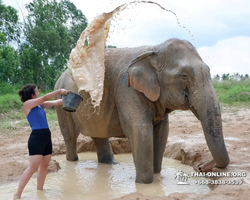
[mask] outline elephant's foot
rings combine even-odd
[[[160,163],[159,165],[155,165],[154,168],[154,174],[159,174],[160,173],[162,168]]]
[[[76,141],[74,142],[70,141],[72,142],[65,142],[66,150],[66,159],[69,161],[78,161],[79,159],[77,154]]]
[[[71,155],[73,154],[67,154],[66,152],[66,159],[69,161],[78,161],[79,159],[77,154]]]
[[[117,164],[120,162],[118,162],[114,159],[113,155],[108,155],[102,156],[98,155],[98,161],[99,163],[110,164]]]
[[[216,165],[215,161],[213,160],[212,160],[208,162],[200,165],[196,167],[195,166],[195,170],[201,172],[209,172],[213,171],[213,169]]]
[[[153,175],[147,176],[144,175],[143,178],[141,175],[140,177],[136,175],[136,177],[135,182],[145,184],[149,184],[153,182],[154,180],[154,176]]]
[[[113,152],[111,147],[110,142],[108,138],[92,138],[95,144],[97,150],[98,162],[108,164],[117,164],[118,162],[114,160]]]

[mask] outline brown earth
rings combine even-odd
[[[180,193],[175,193],[165,197],[151,197],[136,193],[129,194],[115,200],[135,200],[184,199],[204,199],[233,200],[237,199],[246,200],[250,198],[250,148],[250,109],[246,108],[223,108],[222,114],[224,135],[226,144],[229,154],[231,160],[229,166],[225,169],[213,169],[216,171],[237,172],[244,172],[248,175],[245,177],[236,177],[230,178],[226,177],[226,180],[238,181],[239,179],[243,181],[243,185],[209,185],[212,191],[208,194]],[[184,164],[190,165],[195,168],[200,164],[211,159],[211,156],[205,141],[201,126],[198,120],[194,117],[192,113],[188,111],[176,111],[170,114],[170,130],[169,137],[164,156],[180,160]],[[19,179],[21,174],[28,165],[27,142],[30,131],[30,127],[26,126],[21,128],[17,128],[13,130],[1,130],[0,139],[0,184]],[[56,155],[65,153],[64,142],[57,124],[55,122],[51,129],[53,145],[53,154]],[[111,138],[112,147],[115,154],[130,152],[129,142],[125,139],[117,139]],[[95,149],[91,138],[80,135],[78,139],[78,152],[89,151],[94,151]],[[59,170],[60,166],[53,158],[49,167],[49,172],[55,172]],[[216,180],[225,180],[225,177],[221,177]]]

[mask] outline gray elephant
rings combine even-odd
[[[70,161],[74,161],[78,160],[76,149],[76,141],[79,133],[92,137],[97,149],[98,161],[102,163],[116,163],[109,141],[108,137],[125,137],[129,139],[136,171],[136,182],[141,183],[153,183],[154,173],[160,173],[162,165],[162,160],[168,136],[169,128],[169,113],[174,110],[191,110],[197,118],[201,121],[207,144],[215,162],[217,167],[224,168],[229,164],[229,158],[223,136],[221,114],[219,102],[211,81],[209,67],[204,63],[194,47],[187,41],[176,39],[170,39],[159,45],[153,46],[147,46],[132,48],[123,48],[105,49],[105,69],[104,92],[102,101],[99,108],[99,113],[94,112],[94,108],[89,101],[90,95],[83,91],[80,92],[83,98],[82,102],[75,113],[65,112],[62,107],[56,107],[60,128],[66,144],[66,158]],[[73,91],[78,92],[78,88],[72,78],[70,73],[67,69],[56,82],[55,89],[62,88]]]

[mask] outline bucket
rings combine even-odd
[[[62,95],[63,103],[63,109],[66,111],[71,112],[75,112],[77,108],[83,99],[79,94],[69,91],[68,90],[68,94],[66,95]]]

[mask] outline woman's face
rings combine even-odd
[[[35,89],[35,95],[32,95],[32,98],[38,98],[40,93],[39,92],[37,86]]]

